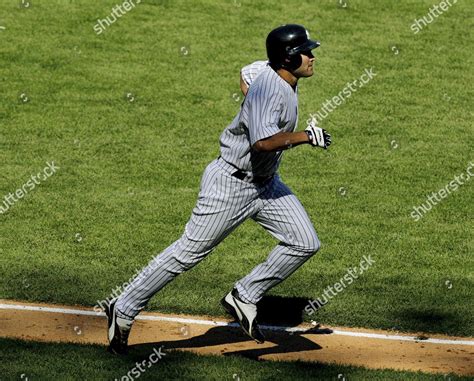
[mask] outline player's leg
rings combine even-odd
[[[229,234],[253,212],[251,206],[258,194],[243,183],[224,172],[216,163],[212,162],[206,169],[203,175],[197,203],[181,237],[152,260],[149,264],[132,282],[128,290],[124,291],[117,301],[116,307],[119,316],[133,318],[144,308],[152,296],[178,275],[190,269],[203,259]]]
[[[264,193],[263,198],[265,205],[253,218],[281,242],[269,254],[266,261],[254,268],[251,273],[236,283],[237,291],[244,302],[255,304],[260,300],[264,293],[281,282],[288,277],[306,261],[318,251],[320,244],[317,234],[302,204],[286,185],[277,177],[268,191]]]

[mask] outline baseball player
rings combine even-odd
[[[330,134],[312,123],[303,131],[295,132],[298,117],[297,84],[299,78],[312,76],[314,59],[311,50],[318,47],[321,43],[310,39],[307,31],[302,25],[288,24],[272,30],[265,41],[269,63],[262,66],[251,82],[240,110],[234,119],[224,130],[220,138],[220,156],[209,164],[203,173],[196,205],[181,237],[162,252],[138,275],[131,288],[127,289],[107,306],[109,347],[110,352],[120,354],[127,353],[128,338],[134,319],[147,304],[150,298],[178,275],[190,269],[202,260],[225,238],[244,221],[251,218],[262,226],[279,241],[266,260],[257,266],[246,276],[235,283],[234,287],[221,301],[224,308],[238,321],[244,332],[258,343],[263,343],[265,339],[257,324],[257,303],[267,291],[287,278],[318,251],[320,244],[317,234],[304,208],[297,198],[279,177],[278,170],[284,150],[303,144],[308,144],[326,149],[331,143]]]

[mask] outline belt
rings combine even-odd
[[[243,171],[239,169],[240,170],[237,170],[231,174],[232,176],[237,178],[240,180],[260,185],[264,185],[270,181],[273,177],[274,176],[255,176],[248,180],[248,176],[247,172]]]
[[[232,176],[242,181],[255,184],[262,186],[268,183],[273,177],[273,175],[269,176],[254,176],[247,174],[249,173],[238,168],[234,165],[233,164],[226,161],[220,156],[218,158],[235,169],[235,171],[230,172]]]

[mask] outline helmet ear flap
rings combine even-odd
[[[302,63],[302,59],[300,54],[297,54],[293,55],[288,55],[284,60],[284,62],[282,66],[291,70],[291,71],[295,70],[300,67]]]
[[[295,70],[301,66],[302,62],[301,54],[296,54],[298,55],[292,56],[292,58],[293,70]]]

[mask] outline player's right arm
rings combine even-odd
[[[243,78],[241,73],[240,80],[240,88],[244,96],[246,96],[248,91],[249,86],[247,84]]]
[[[243,67],[240,72],[240,87],[242,92],[244,96],[246,96],[250,85],[257,77],[266,65],[267,67],[268,61],[255,61],[250,64]]]

